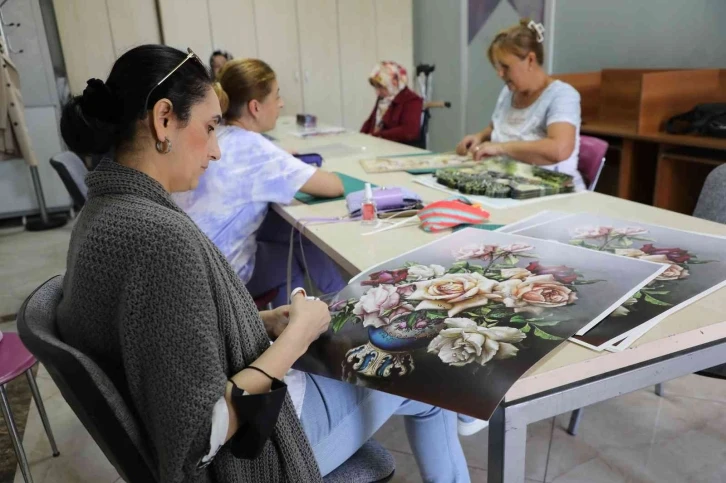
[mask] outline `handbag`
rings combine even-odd
[[[671,134],[687,134],[692,133],[712,137],[726,137],[726,103],[708,103],[698,105],[691,111],[672,117],[666,122],[665,131]]]
[[[298,154],[292,155],[296,158],[299,159],[305,163],[311,165],[318,166],[316,167],[321,167],[323,162],[322,156],[316,153],[308,153],[306,154]]]
[[[379,213],[385,213],[410,210],[415,209],[420,209],[423,205],[420,197],[416,193],[401,187],[381,187],[373,189],[373,200]],[[364,190],[349,193],[346,197],[346,202],[349,213],[353,217],[361,215],[361,207],[364,196]]]

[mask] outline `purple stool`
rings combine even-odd
[[[2,411],[24,479],[28,483],[33,482],[29,467],[11,410],[5,385],[23,373],[26,375],[29,385],[52,449],[54,457],[58,457],[59,453],[48,421],[45,409],[31,368],[37,363],[35,357],[25,348],[17,334],[5,332],[0,340],[0,397],[2,404]]]

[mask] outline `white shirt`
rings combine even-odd
[[[566,122],[576,127],[576,141],[574,150],[568,159],[558,163],[541,167],[573,176],[576,190],[584,190],[585,186],[582,177],[577,168],[579,156],[581,116],[580,95],[572,86],[556,79],[544,90],[536,101],[526,108],[521,109],[512,107],[512,93],[505,85],[500,94],[492,117],[493,129],[491,141],[496,143],[514,141],[534,141],[547,138],[547,126],[559,122]]]

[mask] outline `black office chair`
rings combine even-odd
[[[56,308],[62,296],[62,276],[56,276],[37,288],[26,300],[19,311],[17,320],[18,332],[24,344],[44,365],[66,401],[123,479],[129,482],[153,483],[158,481],[146,442],[146,437],[136,418],[110,379],[97,364],[88,357],[60,340],[56,328]]]
[[[145,434],[135,415],[127,405],[111,380],[96,363],[84,354],[62,342],[59,338],[56,326],[56,310],[62,296],[62,276],[56,276],[37,288],[26,300],[19,311],[17,322],[19,334],[24,344],[44,365],[69,405],[123,479],[128,482],[153,483],[159,481]],[[395,469],[395,461],[392,455],[378,443],[371,439],[341,466],[324,478],[325,483],[368,483],[389,481]]]
[[[87,198],[87,188],[85,182],[85,177],[88,172],[88,170],[80,157],[71,151],[66,151],[55,155],[50,159],[50,163],[57,172],[72,199],[76,209],[82,208]]]

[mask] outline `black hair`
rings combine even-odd
[[[116,60],[106,82],[96,79],[90,79],[82,95],[73,97],[63,108],[60,126],[63,138],[70,149],[81,154],[97,154],[123,150],[133,142],[137,131],[137,121],[144,118],[159,100],[165,98],[171,101],[174,113],[183,125],[188,121],[192,106],[204,99],[213,82],[209,72],[196,58],[190,58],[157,88],[153,88],[188,55],[168,46],[148,44],[131,49]],[[147,104],[142,104],[151,91]]]
[[[209,61],[210,67],[211,67],[214,57],[219,56],[223,56],[228,61],[233,59],[233,55],[228,52],[223,50],[215,50],[211,55]]]

